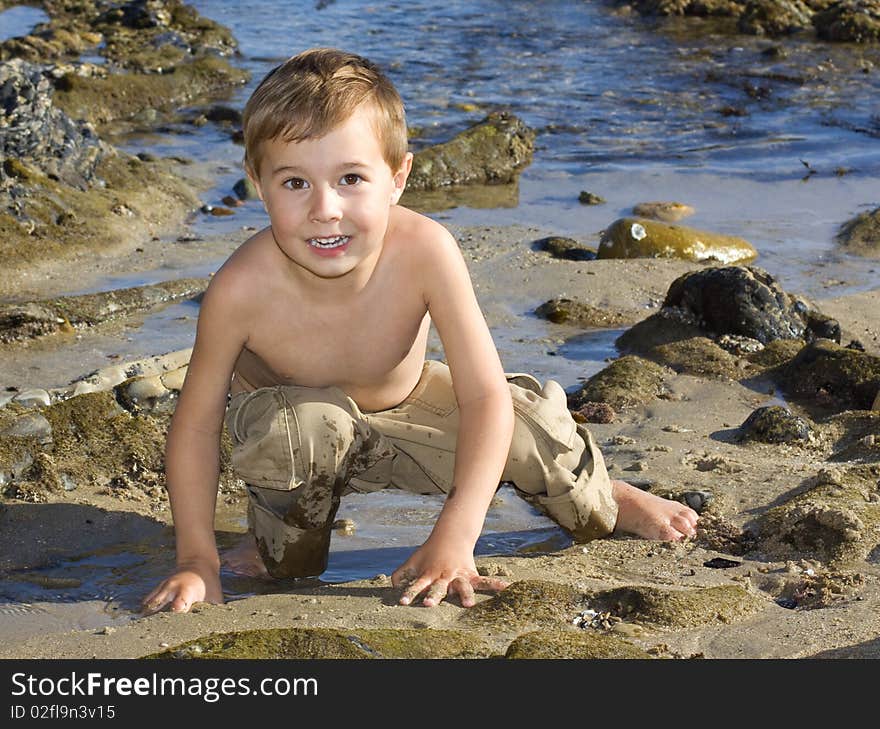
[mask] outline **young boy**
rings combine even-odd
[[[213,525],[219,469],[219,438],[224,418],[233,443],[233,467],[247,485],[250,540],[226,561],[236,570],[282,577],[319,575],[326,566],[331,527],[341,495],[395,486],[419,493],[446,493],[446,500],[429,537],[392,575],[392,585],[404,588],[399,603],[433,605],[455,593],[464,607],[474,605],[474,589],[501,590],[505,582],[477,575],[473,553],[490,502],[500,482],[507,480],[581,541],[607,535],[614,529],[653,539],[679,540],[694,534],[697,514],[685,506],[608,478],[603,459],[588,431],[571,419],[562,387],[550,380],[543,388],[531,375],[505,375],[455,240],[441,224],[397,205],[411,168],[402,100],[388,79],[367,59],[332,49],[313,49],[292,58],[268,74],[247,103],[244,116],[245,166],[268,212],[270,225],[243,244],[216,273],[203,298],[191,360],[167,440],[166,470],[176,536],[177,570],[144,600],[144,609],[186,612],[196,601],[223,602]],[[430,322],[434,321],[449,365],[424,359]]]

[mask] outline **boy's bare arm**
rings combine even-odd
[[[429,246],[423,267],[426,302],[443,344],[460,412],[460,430],[457,438],[455,465],[452,488],[428,540],[391,576],[395,585],[407,583],[400,601],[406,605],[425,591],[424,605],[436,605],[450,592],[457,593],[465,606],[474,605],[474,589],[504,589],[504,581],[478,577],[473,556],[474,546],[481,532],[486,512],[500,480],[509,451],[514,424],[511,396],[500,360],[473,290],[464,260],[453,237],[444,230],[437,244]]]
[[[202,300],[196,337],[186,377],[167,437],[166,454],[166,478],[175,531],[177,566],[175,572],[144,599],[144,612],[156,612],[168,604],[173,611],[186,612],[195,601],[223,602],[219,576],[219,559],[214,534],[214,520],[219,472],[219,442],[233,368],[244,343],[240,309],[233,305],[235,297],[224,291],[223,280],[218,273]]]

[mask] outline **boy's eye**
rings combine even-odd
[[[341,179],[342,184],[349,185],[354,185],[361,181],[362,179],[360,175],[354,173],[345,174]]]
[[[284,186],[290,189],[299,190],[307,188],[308,184],[306,181],[300,178],[291,178],[283,181],[283,186]]]

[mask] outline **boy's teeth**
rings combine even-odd
[[[322,248],[331,248],[338,247],[344,244],[349,240],[348,236],[335,236],[337,237],[323,238],[313,238],[308,241],[310,245]]]

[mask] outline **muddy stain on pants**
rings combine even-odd
[[[249,528],[253,530],[264,563],[272,576],[282,578],[319,575],[327,566],[332,523],[344,493],[370,492],[393,487],[420,494],[448,493],[452,485],[459,414],[448,366],[429,359],[413,392],[400,405],[386,411],[364,413],[341,389],[281,385],[233,395],[225,420],[233,445],[232,460],[236,475],[247,483]],[[618,512],[603,459],[589,431],[571,418],[562,386],[551,380],[543,386],[529,374],[507,374],[515,415],[515,429],[502,480],[513,482],[518,493],[545,512],[581,542],[604,536],[613,530]]]

